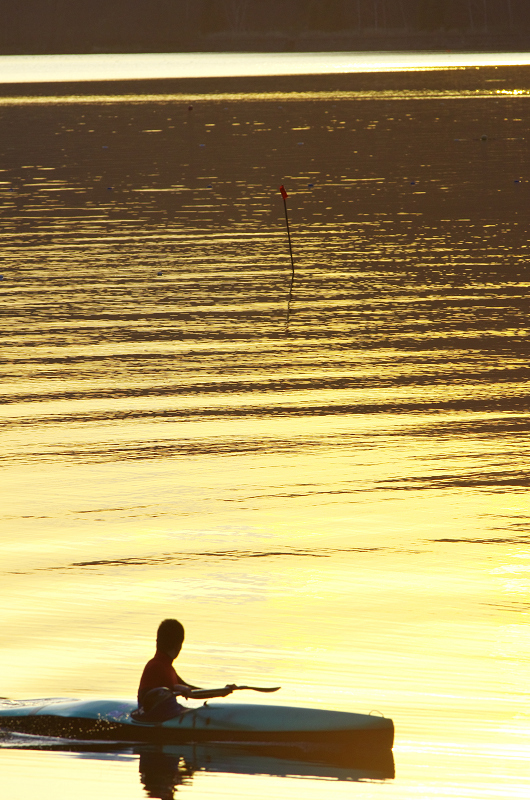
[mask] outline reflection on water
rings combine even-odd
[[[454,69],[484,65],[528,65],[530,61],[529,53],[387,52],[336,52],[292,53],[150,53],[116,54],[28,55],[0,56],[0,79],[2,83],[58,81],[70,80],[75,81],[119,80],[242,76],[313,75],[416,70]]]
[[[341,780],[382,779],[394,777],[393,754],[389,751],[378,753],[348,753],[310,744],[300,745],[178,745],[123,745],[104,742],[73,742],[68,740],[43,738],[20,734],[5,734],[0,737],[0,748],[7,749],[49,751],[77,754],[81,757],[100,754],[118,760],[128,754],[139,754],[139,768],[141,780],[151,797],[159,797],[155,792],[166,792],[185,782],[197,772],[201,771],[284,776],[309,776]]]
[[[190,781],[194,771],[192,767],[178,751],[172,756],[160,751],[158,752],[147,752],[142,754],[139,761],[140,779],[148,797],[163,800],[172,800],[178,786]]]
[[[314,745],[182,745],[121,745],[117,743],[78,742],[18,734],[0,734],[0,751],[14,750],[49,752],[69,754],[81,759],[127,761],[139,756],[138,765],[140,781],[148,797],[172,800],[181,785],[191,786],[196,773],[206,772],[216,774],[268,776],[287,778],[312,778],[343,781],[384,780],[394,778],[394,763],[391,751],[376,753],[350,753]]]
[[[407,95],[397,88],[317,93],[163,95],[5,99],[0,106],[3,130],[0,187],[2,227],[2,518],[1,557],[3,620],[2,694],[12,697],[134,695],[142,665],[151,657],[155,627],[166,615],[182,618],[188,634],[178,668],[195,684],[272,682],[283,686],[281,702],[366,712],[378,707],[395,721],[397,773],[391,797],[521,797],[528,793],[527,714],[528,604],[528,181],[526,72],[502,85],[457,88],[441,74]],[[274,778],[217,777],[216,789],[238,796],[265,796],[278,789]],[[297,271],[289,302],[291,274],[279,185],[286,186]],[[140,791],[121,762],[106,773],[118,796]],[[378,785],[358,783],[360,796],[374,798]],[[214,792],[194,774],[193,793]],[[30,756],[10,752],[11,764],[30,764]],[[309,780],[305,796],[322,791]]]
[[[382,780],[394,778],[394,764],[391,752],[353,756],[345,753],[319,752],[293,747],[287,748],[267,746],[257,746],[253,748],[235,747],[190,747],[145,748],[140,754],[139,767],[141,780],[149,797],[165,799],[172,797],[176,787],[187,782],[198,771],[222,773],[285,777],[314,778],[343,781]]]

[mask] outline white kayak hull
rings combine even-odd
[[[393,744],[394,730],[392,720],[380,716],[316,709],[271,705],[224,703],[207,703],[196,709],[188,709],[176,717],[160,723],[137,723],[130,715],[137,705],[133,702],[110,700],[88,700],[45,699],[25,701],[0,701],[0,728],[35,735],[58,736],[76,739],[177,743],[238,742],[244,743],[259,742],[294,743],[298,742],[335,743],[343,747],[381,748],[390,750]]]

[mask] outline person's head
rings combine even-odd
[[[184,629],[181,623],[174,619],[165,619],[160,624],[157,631],[157,650],[162,650],[175,658],[181,650],[184,639]]]

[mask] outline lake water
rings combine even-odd
[[[507,66],[510,56],[478,56],[465,88],[454,83],[452,70],[425,74],[420,87],[395,78],[372,87],[298,92],[295,78],[290,91],[185,91],[118,94],[24,95],[1,98],[2,329],[1,694],[7,697],[133,697],[160,619],[175,615],[188,631],[177,669],[188,681],[209,687],[234,682],[283,686],[279,694],[259,701],[386,714],[396,723],[395,768],[382,775],[241,759],[225,754],[185,754],[178,794],[192,798],[350,798],[365,800],[524,798],[530,791],[529,627],[530,531],[528,452],[529,172],[528,69]],[[0,778],[6,798],[168,798],[173,790],[147,786],[139,752],[49,752],[6,738],[0,751]],[[278,186],[286,186],[296,271],[292,284],[283,207]]]

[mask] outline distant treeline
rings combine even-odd
[[[279,49],[308,49],[311,42],[334,39],[362,47],[364,41],[370,46],[389,37],[396,42],[429,42],[429,37],[456,36],[460,46],[501,38],[509,44],[512,36],[514,48],[530,37],[530,0],[0,0],[0,51],[4,53],[40,53],[160,50],[177,51],[197,49],[216,49],[216,42],[227,49],[246,49],[249,42],[263,42],[263,50],[276,38]]]

